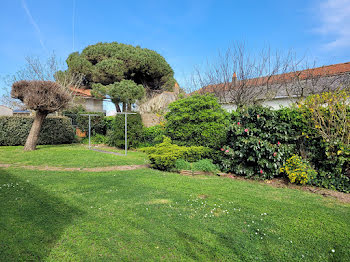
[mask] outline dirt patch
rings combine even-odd
[[[274,178],[276,179],[262,181],[254,180],[254,182],[257,182],[261,184],[266,184],[274,187],[281,188],[287,188],[301,190],[321,195],[325,197],[329,197],[334,198],[344,203],[350,203],[350,194],[332,190],[310,186],[291,184],[287,179],[281,178]],[[251,180],[243,178],[245,177],[236,176],[232,174],[219,174],[220,176],[238,180],[253,181]]]
[[[6,168],[11,167],[27,169],[33,170],[48,171],[78,171],[93,172],[97,172],[118,171],[122,171],[140,169],[150,167],[147,165],[136,165],[116,166],[111,166],[103,167],[89,168],[69,167],[62,167],[42,166],[34,166],[18,165],[12,164],[14,165],[8,164],[0,164],[0,167],[4,167]]]
[[[203,199],[209,198],[208,197],[208,195],[202,194],[198,195],[198,198]]]

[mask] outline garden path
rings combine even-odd
[[[150,166],[146,165],[134,165],[114,166],[99,167],[93,168],[89,168],[69,167],[63,167],[43,166],[22,165],[14,164],[1,164],[0,162],[0,168],[8,168],[10,167],[28,169],[32,170],[51,171],[78,171],[93,172],[114,171],[118,171],[133,170],[138,169],[147,168]]]

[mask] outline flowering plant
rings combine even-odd
[[[280,172],[285,173],[288,177],[291,183],[305,184],[309,182],[312,178],[316,177],[317,173],[310,165],[308,162],[297,155],[294,154],[293,156],[286,161],[285,165],[281,168],[280,167]]]
[[[235,174],[253,178],[268,179],[279,175],[279,169],[284,163],[287,158],[292,154],[294,147],[288,143],[288,136],[286,133],[283,122],[279,121],[276,112],[260,106],[255,106],[244,109],[240,109],[232,115],[232,120],[233,124],[229,127],[225,146],[222,146],[218,153],[218,163],[222,171],[235,173]]]

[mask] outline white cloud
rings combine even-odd
[[[328,0],[323,2],[319,5],[318,10],[320,22],[320,27],[316,28],[316,32],[327,37],[331,39],[329,42],[324,45],[324,48],[329,50],[339,48],[350,47],[350,0]]]
[[[27,6],[26,1],[24,0],[22,0],[22,6],[26,13],[28,17],[30,22],[34,28],[36,32],[38,38],[42,47],[45,51],[47,54],[47,50],[43,40],[43,35],[42,37],[41,31],[39,27],[33,18],[29,9]]]

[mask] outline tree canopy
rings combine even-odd
[[[42,124],[44,120],[48,114],[65,108],[67,107],[72,98],[70,91],[65,87],[58,83],[50,81],[44,81],[34,80],[30,81],[23,80],[16,82],[12,85],[11,97],[18,99],[29,109],[36,111],[34,121],[24,147],[24,150],[34,150],[36,146],[41,128]]]
[[[134,91],[121,90],[124,88],[132,88],[135,92],[137,85],[142,85],[147,92],[151,92],[157,90],[164,90],[171,91],[175,84],[174,73],[171,67],[161,55],[154,51],[136,46],[128,45],[116,42],[110,43],[99,43],[86,47],[81,53],[77,52],[71,53],[66,61],[68,66],[67,73],[81,73],[85,75],[84,81],[84,85],[95,90],[94,94],[97,96],[103,96],[108,95],[116,105],[118,111],[118,103],[125,103],[126,99],[130,103],[134,102]],[[121,82],[126,79],[135,83],[134,85],[130,82]],[[137,92],[138,100],[141,93]],[[126,94],[130,95],[125,99]]]

